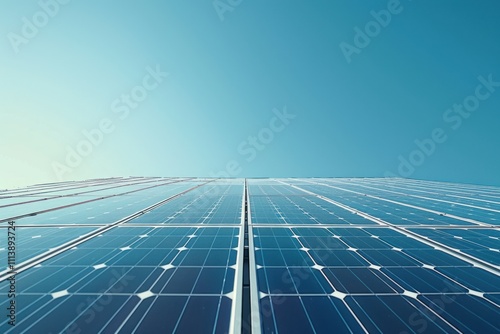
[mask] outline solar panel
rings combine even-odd
[[[219,316],[218,324],[228,331],[231,301],[226,295],[233,291],[234,279],[234,266],[236,262],[236,251],[232,249],[237,243],[237,228],[158,228],[118,227],[45,261],[40,265],[28,271],[18,279],[19,294],[27,293],[33,298],[42,298],[51,295],[53,300],[69,296],[64,303],[50,302],[43,306],[44,317],[39,317],[39,313],[34,312],[17,326],[23,330],[33,326],[40,329],[50,325],[50,330],[54,332],[63,332],[75,324],[84,332],[97,332],[102,328],[106,331],[132,332],[136,328],[144,331],[150,324],[139,322],[140,318],[158,312],[156,308],[172,299],[181,298],[187,305],[192,297],[204,303],[219,305],[227,305],[198,326],[214,326]],[[98,322],[87,323],[79,314],[84,307],[108,309],[108,303],[103,303],[104,298],[121,300],[115,304],[110,304],[107,317],[109,324]],[[156,319],[156,324],[166,328],[170,325],[187,326],[191,322],[187,312],[184,319],[180,312],[174,320],[166,315]],[[53,319],[67,308],[74,310],[54,325]],[[191,300],[193,312],[202,312],[205,306]],[[127,312],[119,307],[123,302],[130,308]],[[82,300],[88,300],[85,306],[80,306]],[[141,300],[150,305],[146,310]],[[137,319],[136,312],[141,312],[141,317]],[[47,325],[42,324],[47,317]]]
[[[0,325],[1,333],[150,333],[154,332],[203,333],[377,333],[468,332],[497,333],[500,327],[500,188],[399,179],[255,179],[117,178],[45,185],[0,192],[0,231],[6,236],[0,239],[0,257],[8,259],[7,237],[9,221],[16,225],[16,278],[13,284],[9,268],[0,271],[0,307],[8,312],[11,301],[16,300],[14,327],[5,316]],[[14,286],[16,298],[7,297]]]
[[[306,332],[326,332],[332,328],[325,318],[314,317],[310,304],[303,297],[320,297],[324,288],[322,304],[331,305],[333,297],[338,299],[335,309],[338,314],[350,313],[357,322],[344,322],[341,330],[349,331],[388,332],[417,332],[427,330],[450,332],[458,331],[465,332],[498,331],[498,322],[488,318],[499,315],[498,304],[484,295],[497,295],[499,289],[488,282],[498,282],[498,267],[494,267],[499,258],[497,249],[490,247],[500,244],[494,235],[478,234],[470,230],[475,228],[484,233],[495,233],[499,230],[480,228],[495,220],[493,214],[486,220],[484,213],[478,214],[479,208],[467,208],[467,215],[451,206],[438,203],[428,204],[429,200],[410,201],[396,196],[383,196],[384,190],[359,192],[360,187],[352,186],[348,181],[326,180],[326,183],[307,180],[288,180],[289,183],[311,195],[316,194],[324,200],[338,201],[366,218],[371,219],[385,228],[372,228],[352,225],[341,230],[324,226],[311,238],[311,229],[283,227],[289,235],[285,240],[292,238],[305,241],[298,244],[276,247],[282,251],[256,257],[273,259],[260,268],[261,304],[270,304],[270,310],[276,309],[264,327],[264,332],[291,331],[299,324],[286,321],[286,305],[302,319],[301,324]],[[423,229],[406,229],[407,225],[429,226],[430,233],[420,235]],[[272,234],[276,240],[280,240],[284,232],[277,233],[276,228],[264,234]],[[467,229],[438,228],[465,224],[471,227]],[[263,228],[254,228],[258,239]],[[311,269],[315,269],[322,274],[311,274]],[[470,314],[469,318],[460,317],[461,313]],[[255,253],[264,253],[264,247],[258,249]],[[461,306],[457,308],[455,300],[460,300]],[[274,298],[282,303],[269,302]],[[443,300],[455,306],[450,308]],[[279,292],[273,294],[270,287]],[[325,286],[334,289],[331,293]],[[282,315],[285,319],[275,319]],[[461,254],[476,255],[471,257]]]

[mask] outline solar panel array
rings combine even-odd
[[[500,333],[500,188],[402,179],[264,179],[134,178],[130,177],[47,184],[0,192],[0,307],[5,313],[0,323],[1,333],[376,333]],[[13,272],[8,267],[8,225],[15,225],[15,284],[10,281]],[[8,306],[15,300],[15,326],[9,325]],[[7,297],[14,287],[15,298]]]

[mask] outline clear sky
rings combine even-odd
[[[433,180],[500,185],[500,26],[498,1],[408,0],[395,1],[203,0],[122,1],[68,0],[14,1],[0,0],[0,189],[36,183],[115,176],[166,176],[309,177],[379,177],[389,175]]]

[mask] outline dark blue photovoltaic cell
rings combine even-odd
[[[327,334],[332,333],[358,333],[363,332],[361,328],[344,304],[339,300],[325,296],[321,297],[317,296],[313,297],[277,296],[275,297],[266,297],[260,300],[262,328],[263,333],[323,333]]]
[[[359,254],[363,256],[373,264],[380,266],[394,266],[398,267],[403,266],[419,266],[423,264],[413,259],[409,256],[401,252],[390,250],[359,250]]]
[[[395,295],[389,296],[350,296],[345,299],[346,303],[354,312],[369,333],[417,333],[427,331],[430,333],[455,332],[450,326],[441,319],[437,317],[429,310],[424,308],[418,301],[405,296]]]
[[[451,255],[438,250],[432,249],[406,249],[402,251],[402,252],[415,259],[423,263],[434,266],[470,266],[471,264]]]
[[[340,240],[340,238],[332,238],[332,236],[302,236],[300,239],[306,248],[313,249],[322,249],[331,250],[342,249],[346,249],[349,247],[345,243]]]
[[[330,251],[324,250],[311,250],[309,253],[316,263],[323,266],[336,267],[343,267],[347,266],[352,267],[361,267],[368,266],[370,262],[368,262],[361,257],[355,252],[346,250],[334,250]]]
[[[370,268],[324,268],[323,271],[329,281],[335,286],[337,290],[347,294],[360,293],[360,294],[367,293],[400,293],[404,291],[381,272]]]
[[[495,293],[497,294],[485,294],[485,296],[487,299],[500,306],[500,293]]]
[[[137,308],[133,309],[131,305],[121,312],[118,312],[118,321],[113,321],[104,328],[102,332],[119,333],[129,333],[133,332],[142,333],[169,333],[173,332],[186,333],[225,333],[229,332],[229,318],[231,307],[231,301],[228,297],[205,296],[158,296],[158,297],[147,299],[140,303]],[[138,304],[138,301],[134,300],[129,302],[129,304]]]
[[[158,294],[227,294],[233,290],[234,278],[234,269],[228,268],[204,268],[192,267],[186,268],[180,267],[178,268],[165,271],[157,280],[155,284],[151,287],[151,291]]]
[[[291,248],[293,249],[300,248],[300,245],[297,240],[288,236],[282,237],[278,236],[278,237],[261,236],[261,237],[255,240],[255,246],[258,248],[273,248],[280,249]]]
[[[500,285],[500,276],[494,274],[479,268],[473,267],[441,267],[436,270],[446,275],[457,282],[463,284],[472,289],[482,292],[497,292]]]
[[[282,250],[256,250],[256,259],[257,265],[268,266],[294,266],[313,265],[313,263],[306,253],[299,250],[289,250],[286,249]]]
[[[466,253],[476,258],[489,263],[493,264],[497,266],[500,266],[500,253],[499,251],[495,249],[496,250],[469,250],[463,251]]]
[[[498,333],[500,328],[500,312],[498,307],[483,299],[475,296],[461,294],[448,296],[425,295],[419,296],[419,300],[428,307],[444,317],[453,326],[463,333]]]
[[[193,296],[190,297],[184,310],[183,316],[179,319],[175,330],[181,333],[197,333],[212,332],[219,333],[227,333],[229,326],[229,321],[230,307],[231,303],[229,299],[225,297],[215,297]]]
[[[360,248],[381,249],[391,249],[393,246],[377,238],[367,237],[351,237],[347,236],[342,238],[343,241],[349,246],[353,248]]]
[[[398,236],[383,236],[379,239],[385,242],[386,242],[396,248],[405,249],[403,250],[412,249],[425,249],[423,248],[433,249],[432,247],[412,238],[400,235]]]
[[[459,285],[445,276],[441,275],[436,271],[421,267],[404,267],[396,268],[390,267],[392,268],[382,268],[381,271],[400,285],[403,289],[420,293],[464,293],[468,290]]]
[[[258,279],[260,283],[260,291],[269,294],[283,293],[286,294],[329,294],[333,292],[332,288],[320,271],[309,268],[293,268],[280,267],[276,268],[272,268],[258,269],[257,272]]]
[[[205,249],[194,249],[180,253],[172,263],[173,265],[192,266],[221,266],[234,265],[236,261],[236,250],[218,249],[207,250]]]

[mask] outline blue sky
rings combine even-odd
[[[187,1],[79,1],[73,0],[3,1],[0,16],[0,91],[0,189],[35,183],[114,176],[176,176],[301,177],[396,176],[445,181],[500,185],[500,160],[498,155],[500,115],[500,4],[496,1],[336,1],[193,0]]]

